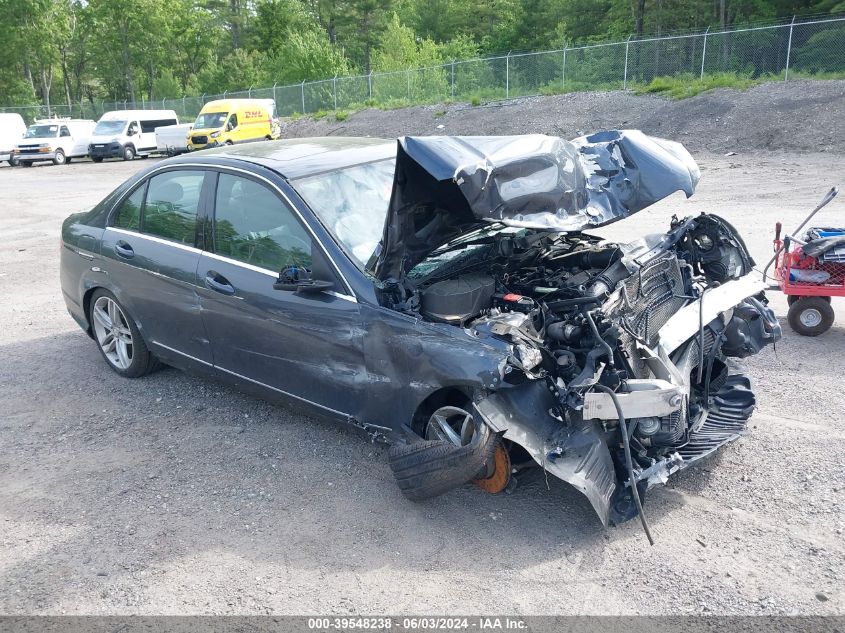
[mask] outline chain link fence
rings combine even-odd
[[[845,17],[833,17],[713,32],[703,32],[570,47],[552,51],[522,53],[453,62],[438,66],[356,76],[346,76],[296,84],[152,101],[84,101],[69,105],[0,107],[0,111],[21,113],[27,121],[51,116],[97,119],[106,111],[125,109],[173,109],[182,122],[191,122],[206,102],[217,99],[246,97],[275,99],[280,116],[353,109],[371,106],[396,106],[442,102],[451,100],[473,102],[575,91],[625,89],[663,77],[694,80],[721,73],[731,73],[752,79],[767,78],[786,80],[797,77],[845,78]]]

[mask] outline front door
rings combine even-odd
[[[219,173],[214,196],[213,249],[201,255],[198,271],[202,316],[212,345],[215,368],[312,404],[336,414],[359,417],[363,406],[363,392],[366,381],[358,304],[344,287],[337,285],[336,291],[304,295],[272,288],[279,271],[288,266],[310,267],[312,251],[321,247],[286,200],[268,183],[239,175]]]
[[[211,364],[211,348],[200,316],[197,271],[201,251],[198,247],[198,213],[203,194],[206,171],[177,169],[158,173],[140,183],[115,211],[103,235],[101,253],[108,263],[107,273],[114,292],[137,321],[146,341],[151,345],[153,352],[166,357],[174,353],[205,363]]]

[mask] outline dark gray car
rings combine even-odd
[[[428,498],[470,481],[491,492],[502,492],[520,469],[537,464],[585,493],[605,525],[637,516],[645,490],[739,436],[756,402],[738,360],[780,337],[779,325],[765,303],[760,282],[749,276],[753,263],[740,236],[724,219],[711,215],[673,220],[667,232],[616,245],[583,231],[619,220],[678,190],[692,196],[700,172],[682,146],[631,131],[601,133],[570,142],[550,137],[408,137],[393,141],[347,138],[298,139],[211,150],[161,162],[128,180],[90,211],[67,218],[62,231],[61,282],[68,309],[119,375],[138,378],[162,363],[236,383],[269,398],[290,401],[361,428],[375,440],[389,442],[391,467],[404,494],[412,499]]]

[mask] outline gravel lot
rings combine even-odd
[[[842,377],[845,372],[845,302],[833,301],[840,314],[833,329],[817,339],[799,338],[785,326],[783,342],[750,361],[760,403],[748,436],[649,495],[647,511],[657,543],[649,548],[637,521],[604,530],[584,497],[551,478],[524,477],[511,495],[489,496],[470,486],[423,504],[406,502],[392,481],[383,450],[352,430],[317,421],[169,368],[139,381],[124,380],[108,369],[92,342],[65,313],[58,282],[58,230],[63,217],[91,205],[149,160],[0,170],[0,233],[11,246],[0,251],[0,484],[0,614],[244,614],[353,613],[845,614],[845,513],[845,431],[842,426]],[[703,178],[695,198],[674,197],[604,231],[612,238],[665,229],[671,215],[712,211],[724,215],[744,233],[759,263],[769,259],[774,221],[781,219],[790,230],[845,172],[845,158],[840,154],[761,152],[736,155],[698,154]],[[845,200],[837,199],[818,218],[842,225]],[[785,299],[774,292],[771,300],[780,318],[786,314]]]

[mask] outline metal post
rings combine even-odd
[[[509,98],[509,66],[510,50],[506,57],[506,98]]]
[[[224,89],[223,98],[224,100],[226,97],[226,95],[227,91],[225,90]]]
[[[273,99],[274,103],[276,103],[277,97],[276,89],[278,84],[274,83],[273,88]]]
[[[304,79],[301,85],[301,91],[302,109],[302,113],[304,116],[305,112],[305,98],[304,89],[305,81]]]
[[[372,80],[373,72],[371,68],[369,75],[368,76],[368,98],[372,100]]]
[[[252,85],[248,89],[248,97],[251,98]]]
[[[187,117],[186,106],[186,97],[184,94],[182,99],[183,105],[183,117]]]
[[[788,81],[788,75],[790,58],[793,33],[794,24],[795,20],[794,14],[790,26],[786,58],[785,75],[784,81]]]
[[[165,109],[166,107],[166,98],[163,98],[162,101],[162,109]]]
[[[625,60],[623,80],[623,90],[627,90],[628,63],[629,53],[629,45],[631,36],[630,34],[626,42],[625,51]]]
[[[566,56],[567,50],[565,47],[563,51],[562,74],[562,90],[565,90],[565,78],[566,60]]]
[[[333,81],[333,92],[334,110],[337,111],[337,75],[335,75],[332,81]]]
[[[453,59],[451,63],[451,96],[454,100],[455,92],[455,60]]]
[[[410,103],[411,97],[411,70],[409,67],[406,72],[407,86],[407,97]]]
[[[703,80],[705,68],[706,49],[707,43],[707,38],[709,30],[709,25],[705,32],[704,36],[702,54],[701,66],[700,75],[700,79]]]
[[[142,95],[142,109],[146,109],[145,104],[145,98],[143,94]]]

